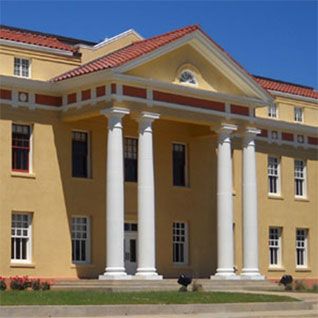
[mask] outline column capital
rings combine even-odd
[[[211,128],[211,130],[213,130],[217,132],[219,142],[223,143],[226,139],[227,141],[229,137],[233,132],[237,131],[237,125],[232,124],[222,123],[222,124],[216,127]]]
[[[101,114],[109,118],[112,117],[117,117],[122,118],[124,116],[129,114],[130,113],[129,109],[116,107],[111,107],[113,108],[107,108],[100,111],[100,115]]]
[[[252,142],[254,142],[255,137],[262,132],[260,131],[262,130],[252,127],[246,127],[246,128],[243,134],[243,140],[245,145],[247,145]]]
[[[136,121],[141,122],[141,121],[150,122],[150,123],[160,118],[160,114],[151,112],[146,112],[144,111],[140,113],[135,115],[134,118]]]

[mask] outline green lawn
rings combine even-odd
[[[0,293],[0,305],[86,305],[119,304],[181,304],[200,303],[204,304],[221,303],[261,302],[270,302],[297,301],[297,299],[285,296],[240,293],[222,292],[125,292],[119,293],[92,291],[47,291],[43,292],[21,291],[8,291]]]

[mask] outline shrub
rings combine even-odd
[[[285,287],[285,291],[292,291],[293,289],[293,285],[291,282],[290,284],[286,284]]]
[[[314,284],[312,287],[312,291],[316,293],[318,293],[318,284]]]
[[[10,288],[13,290],[24,290],[31,286],[31,282],[28,277],[29,276],[25,276],[19,277],[20,276],[16,276],[14,277],[10,277]]]
[[[41,289],[41,284],[39,279],[36,279],[31,281],[31,286],[32,290],[37,291]]]
[[[307,288],[306,284],[302,281],[301,280],[297,280],[295,283],[295,290],[298,291],[303,291],[307,289]]]
[[[6,290],[7,286],[5,280],[5,278],[1,276],[0,277],[0,291],[2,291]]]
[[[50,283],[46,281],[45,281],[41,283],[41,290],[46,291],[46,290],[50,290]]]

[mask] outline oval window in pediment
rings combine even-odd
[[[197,85],[197,81],[194,75],[191,71],[188,70],[184,70],[180,73],[179,78],[179,82],[182,83]]]

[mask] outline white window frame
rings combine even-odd
[[[294,121],[298,123],[303,123],[304,121],[304,111],[303,107],[294,107]]]
[[[268,194],[271,196],[280,196],[281,194],[281,170],[280,172],[281,161],[279,157],[270,155],[268,156],[267,165],[268,185]],[[271,192],[270,185],[270,177],[272,177],[276,178],[276,187],[277,191],[275,192]],[[272,160],[276,160],[276,168],[270,168],[270,161],[274,161]],[[276,174],[275,172],[276,169]]]
[[[272,105],[268,106],[268,117],[271,118],[278,118],[278,108],[276,104],[270,104]]]
[[[19,228],[15,228],[16,230],[12,227],[12,224],[14,215],[25,216],[27,216],[28,227],[26,229],[28,233],[27,233],[26,254],[26,259],[11,258],[11,263],[14,264],[30,264],[32,261],[32,221],[33,217],[32,213],[28,212],[13,211],[11,215],[11,242],[13,238],[25,238],[25,236],[21,235],[13,234],[12,232],[17,230],[18,232]],[[20,228],[20,230],[22,230],[24,228]]]
[[[90,264],[91,262],[91,221],[89,216],[83,215],[72,215],[71,218],[71,252],[73,252],[73,246],[72,248],[73,242],[73,219],[86,219],[86,227],[87,225],[86,234],[85,244],[86,250],[86,258],[84,261],[78,260],[73,260],[72,253],[71,254],[71,259],[73,264]],[[74,240],[78,239],[79,238],[74,238]],[[83,240],[81,237],[80,240]]]
[[[307,198],[307,168],[306,161],[301,159],[295,159],[294,162],[294,184],[295,198]],[[302,180],[302,195],[297,194],[297,191],[296,180]],[[302,172],[298,171],[297,173],[296,170],[297,162],[302,162],[303,168]]]
[[[77,129],[73,129],[71,132],[71,144],[72,146],[73,138],[73,132],[86,133],[87,135],[87,148],[88,152],[87,157],[87,177],[74,177],[72,176],[73,179],[91,179],[92,177],[92,166],[91,162],[92,158],[91,149],[91,132],[86,130]],[[73,161],[73,158],[72,159]]]
[[[32,124],[27,123],[18,121],[19,122],[12,122],[11,129],[11,141],[12,141],[13,129],[13,124],[16,125],[28,126],[30,130],[30,143],[29,156],[28,161],[29,159],[29,171],[27,172],[22,172],[12,171],[12,166],[11,169],[11,173],[16,174],[20,174],[32,175],[33,173],[33,138],[34,128]],[[12,150],[12,142],[11,143],[11,152]],[[12,157],[12,154],[11,155]]]
[[[17,77],[27,78],[31,78],[31,59],[23,57],[14,57],[13,66],[13,75]],[[28,63],[28,76],[23,76],[22,74],[23,70],[22,67],[23,61],[27,61]],[[20,61],[19,62],[19,74],[15,74],[15,68],[16,60]]]
[[[296,264],[296,268],[307,268],[308,266],[308,229],[302,228],[297,228],[296,231],[296,238],[295,242],[296,246],[295,245],[296,251],[296,261],[295,259]],[[298,250],[304,251],[303,252],[303,257],[304,263],[302,264],[298,264],[298,260],[297,253],[298,255]],[[297,233],[301,231],[303,231],[303,234],[299,234]],[[298,237],[300,237],[303,236],[303,239],[298,239]]]
[[[189,164],[188,154],[189,150],[188,147],[189,147],[187,143],[183,142],[176,141],[172,141],[172,156],[173,154],[173,147],[175,144],[179,145],[183,145],[185,148],[185,168],[184,166],[185,172],[185,184],[184,186],[178,185],[174,185],[173,183],[173,187],[178,188],[185,188],[190,187],[189,174],[189,167],[188,162]],[[172,165],[172,184],[173,182],[173,167]],[[173,163],[172,164],[173,166]]]
[[[280,227],[270,227],[269,230],[268,234],[269,254],[269,267],[272,268],[281,268],[282,266],[282,228]],[[271,255],[271,251],[272,249],[276,250],[276,252],[277,264],[273,263],[272,260]],[[272,239],[271,240],[271,235],[277,235],[277,237]],[[273,232],[275,231],[276,233]]]
[[[174,265],[188,265],[189,259],[189,236],[188,223],[183,221],[174,221],[172,225],[172,260]],[[175,255],[174,248],[175,250],[175,244],[181,244],[183,247],[183,261],[175,261],[174,257]],[[183,230],[184,234],[177,234],[177,230],[181,231]],[[178,226],[183,225],[184,227],[183,229],[181,228],[175,227],[175,225]],[[183,242],[178,241],[180,240],[183,236],[184,240]],[[174,238],[177,238],[178,235],[178,240]]]

